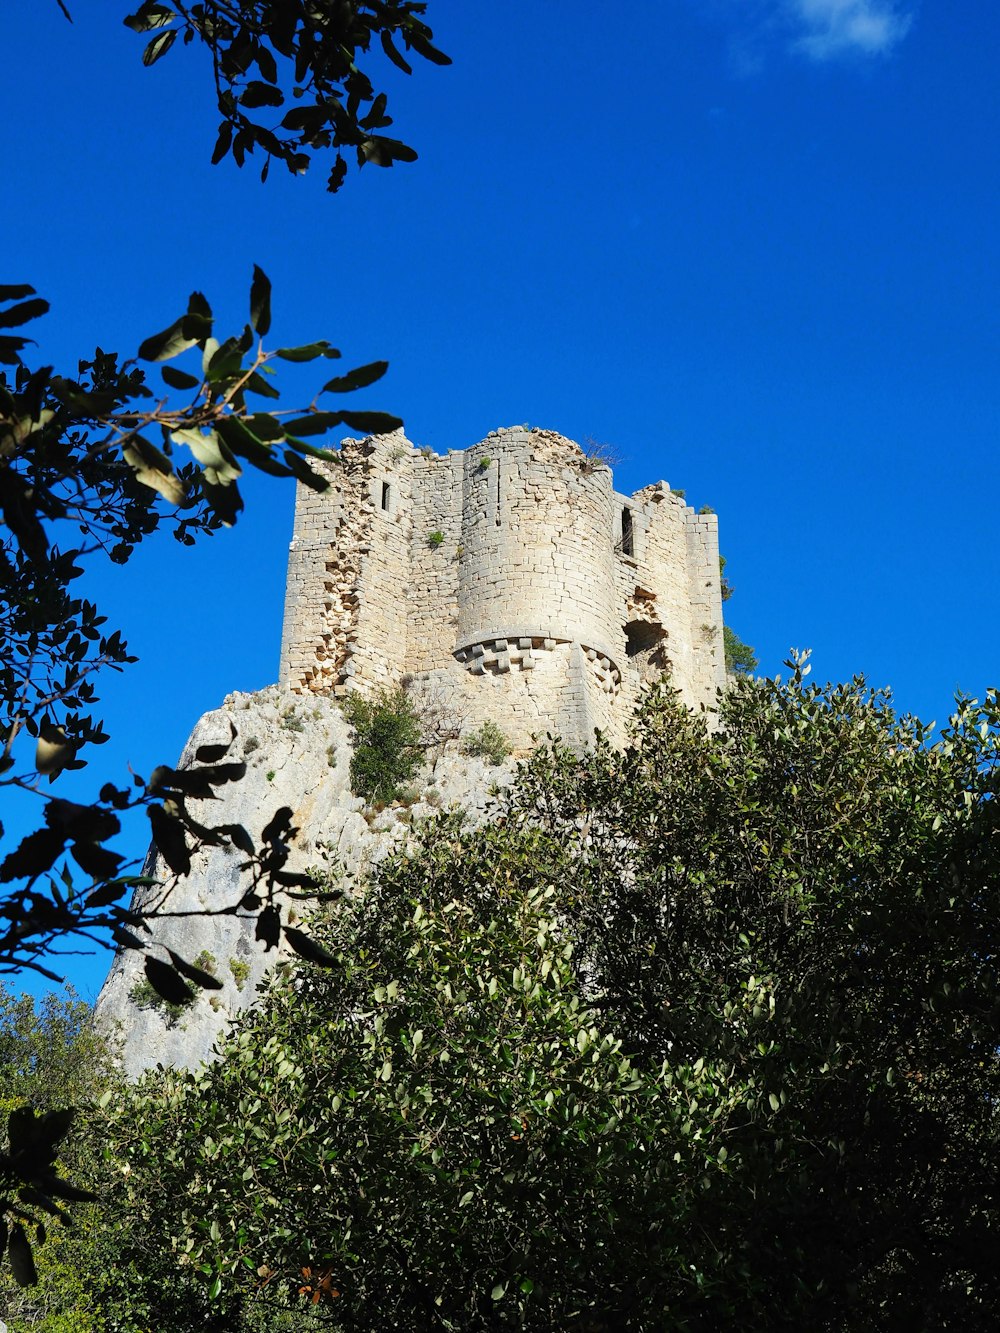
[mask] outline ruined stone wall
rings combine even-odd
[[[454,451],[445,456],[416,452],[413,461],[413,519],[410,552],[410,596],[407,608],[408,620],[407,671],[413,673],[451,667],[459,614],[459,569],[462,558],[463,452]]]
[[[461,730],[471,730],[489,718],[522,749],[549,731],[574,744],[587,744],[597,726],[619,744],[643,686],[668,669],[689,704],[711,706],[724,679],[720,585],[715,517],[696,514],[662,482],[629,497],[614,492],[610,469],[556,433],[519,427],[495,432],[468,450],[441,456],[413,448],[401,434],[346,445],[330,468],[333,485],[325,497],[301,491],[290,559],[281,680],[292,691],[373,690],[411,677],[416,689],[452,711]]]

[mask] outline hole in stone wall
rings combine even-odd
[[[653,681],[670,668],[670,662],[666,652],[666,644],[667,634],[662,625],[656,622],[641,620],[636,620],[627,623],[624,627],[626,638],[626,651],[629,658],[634,660],[634,666],[638,669],[641,679]]]
[[[651,650],[664,640],[665,633],[661,625],[653,622],[643,621],[632,621],[625,625],[626,643],[626,649],[628,657],[634,657]]]
[[[496,522],[496,526],[501,526],[501,468],[499,458],[496,465],[497,485],[497,499]]]
[[[622,509],[622,534],[621,545],[622,555],[633,556],[634,552],[634,544],[633,523],[631,511],[627,506]]]
[[[388,511],[389,507],[390,493],[390,485],[387,481],[382,483],[381,500],[381,507],[383,511]]]

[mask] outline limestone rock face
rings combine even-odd
[[[228,742],[235,731],[228,758],[246,760],[247,772],[239,782],[218,788],[219,800],[188,803],[193,816],[207,825],[242,823],[258,846],[261,832],[278,808],[290,806],[296,830],[287,869],[298,872],[314,867],[343,868],[350,882],[403,838],[413,818],[456,806],[481,816],[490,802],[490,789],[510,778],[513,762],[497,767],[443,748],[415,781],[419,799],[405,808],[389,807],[375,817],[349,789],[349,766],[352,753],[350,729],[337,702],[321,695],[292,696],[272,687],[255,694],[230,694],[220,708],[204,715],[193,730],[177,767],[191,765],[198,746]],[[169,911],[195,914],[157,923],[154,936],[187,960],[212,971],[223,984],[221,991],[200,991],[192,1004],[175,1014],[150,997],[139,951],[119,950],[96,1004],[97,1019],[120,1043],[124,1072],[131,1079],[157,1064],[192,1068],[209,1059],[216,1040],[234,1016],[252,1004],[258,987],[283,954],[266,950],[254,937],[254,921],[216,913],[242,899],[250,879],[239,871],[244,855],[232,849],[207,848],[194,856],[191,873],[180,881],[170,896]],[[171,873],[152,847],[142,873],[167,882]]]

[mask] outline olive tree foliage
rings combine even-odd
[[[149,66],[165,56],[179,36],[183,45],[202,45],[210,52],[220,123],[212,160],[217,163],[230,154],[240,167],[257,150],[263,159],[261,177],[266,180],[272,159],[281,162],[295,175],[306,171],[314,154],[331,151],[335,154],[327,185],[332,193],[341,188],[348,171],[347,154],[354,156],[359,166],[370,163],[385,167],[417,159],[415,149],[381,132],[394,123],[387,113],[387,94],[377,90],[359,62],[376,41],[391,64],[408,75],[413,71],[407,56],[410,52],[438,65],[451,64],[450,58],[432,45],[432,31],[423,19],[427,3],[403,0],[210,0],[197,4],[146,0],[124,22],[136,32],[149,34],[142,61]]]
[[[31,792],[42,801],[45,822],[0,860],[0,883],[8,887],[0,907],[0,971],[28,967],[59,980],[41,960],[71,938],[94,941],[103,927],[120,947],[144,947],[134,931],[147,924],[121,902],[145,881],[123,870],[123,857],[110,846],[127,811],[145,807],[153,840],[175,876],[189,872],[193,847],[209,842],[230,844],[252,860],[258,854],[242,828],[207,829],[187,815],[185,798],[207,796],[243,775],[243,765],[226,761],[227,745],[201,747],[196,765],[181,772],[162,765],[122,786],[105,782],[92,805],[64,800],[53,783],[65,769],[81,768],[106,734],[94,713],[97,672],[131,662],[121,631],[108,631],[96,605],[75,594],[75,583],[95,557],[126,563],[136,545],[162,525],[184,543],[235,521],[242,507],[238,481],[247,466],[323,489],[327,485],[308,460],[332,457],[309,441],[340,424],[363,431],[393,429],[400,421],[383,413],[324,410],[314,402],[299,410],[276,410],[275,364],[334,358],[340,353],[325,341],[266,350],[263,341],[270,328],[270,283],[258,268],[250,287],[249,321],[242,332],[221,341],[214,336],[211,308],[200,292],[192,295],[186,312],[139,348],[139,360],[161,364],[162,387],[151,388],[140,365],[99,352],[74,381],[23,363],[24,338],[0,334],[0,358],[13,369],[0,375],[0,505],[5,520],[0,546],[0,619],[6,648],[0,674],[0,786]],[[387,367],[380,361],[326,381],[319,393],[339,394],[376,381]],[[180,990],[185,978],[207,984],[202,976],[150,956],[151,984]],[[272,853],[286,841],[280,820],[256,871],[270,887],[284,857]],[[21,301],[7,312],[8,326],[37,312],[44,303],[8,287],[0,296]],[[148,894],[147,918],[163,906],[162,895]],[[192,371],[166,364],[187,351]]]
[[[105,1136],[140,1199],[154,1170],[162,1204],[143,1224],[188,1283],[239,1330],[268,1303],[309,1305],[335,1328],[584,1328],[898,1330],[995,1329],[1000,1312],[995,1276],[1000,1025],[1000,831],[996,801],[1000,695],[962,701],[939,738],[862,683],[813,687],[799,658],[788,681],[735,681],[711,726],[661,690],[645,703],[631,745],[578,755],[557,746],[533,756],[489,826],[469,831],[451,817],[426,826],[406,852],[378,868],[365,897],[332,916],[321,933],[337,967],[281,981],[261,1010],[246,1016],[212,1068],[147,1083]]]
[[[143,950],[148,981],[167,1002],[189,999],[191,986],[218,987],[211,975],[156,943],[151,924],[169,913],[170,888],[190,870],[192,853],[206,843],[235,847],[252,877],[246,896],[217,910],[257,916],[257,936],[272,948],[283,934],[294,950],[318,957],[306,936],[283,923],[275,891],[308,888],[283,869],[292,830],[289,810],[277,810],[258,849],[240,826],[206,827],[193,819],[185,804],[243,776],[224,745],[201,747],[194,766],[181,772],[160,764],[148,774],[101,782],[92,801],[68,800],[53,785],[64,771],[81,768],[107,736],[97,709],[97,677],[132,662],[121,628],[111,627],[78,583],[94,559],[126,564],[138,543],[165,527],[184,545],[235,522],[242,508],[238,480],[247,467],[323,489],[326,484],[309,460],[328,457],[317,442],[337,425],[368,434],[395,429],[401,420],[383,412],[334,410],[319,399],[369,386],[383,376],[385,361],[320,380],[314,398],[294,409],[277,410],[279,363],[333,360],[341,355],[327,340],[265,347],[271,320],[271,283],[255,266],[245,328],[217,336],[210,304],[198,291],[167,327],[144,341],[133,358],[99,348],[62,373],[32,357],[31,326],[49,307],[29,282],[0,284],[0,789],[18,789],[39,803],[40,826],[0,853],[0,975],[27,968],[56,981],[55,954],[96,945]],[[125,19],[134,30],[155,32],[143,58],[147,65],[164,55],[178,33],[209,48],[224,123],[214,160],[230,151],[239,166],[255,146],[301,172],[311,153],[328,148],[338,153],[332,189],[343,177],[341,148],[356,148],[358,160],[387,165],[416,155],[379,133],[388,123],[385,95],[377,94],[362,66],[376,37],[383,58],[408,68],[399,46],[445,64],[420,17],[424,5],[392,0],[374,5],[346,2],[329,5],[293,3],[142,5]],[[53,1203],[55,1154],[70,1125],[69,1112],[11,1116],[4,1179]],[[166,885],[147,882],[113,845],[126,815],[145,809],[153,841],[172,872]],[[282,101],[281,81],[300,106],[276,132],[259,123],[264,112]],[[17,1271],[30,1281],[30,1252]],[[141,907],[124,905],[141,888]],[[142,362],[160,366],[154,382]],[[167,363],[186,354],[184,369]]]
[[[289,411],[277,411],[276,361],[304,362],[341,356],[327,340],[264,349],[271,322],[271,289],[265,274],[255,266],[246,327],[226,338],[216,337],[210,305],[201,293],[193,293],[184,312],[129,359],[99,349],[70,376],[28,361],[27,326],[49,308],[28,283],[0,285],[0,625],[5,649],[0,672],[0,784],[35,792],[44,802],[44,825],[0,861],[0,883],[12,886],[0,906],[0,972],[28,967],[59,980],[43,962],[60,940],[108,927],[120,947],[143,943],[128,932],[140,924],[119,902],[141,884],[107,843],[119,832],[122,812],[145,804],[155,842],[175,875],[188,872],[192,843],[233,837],[194,826],[184,811],[184,796],[205,795],[242,775],[217,746],[198,757],[202,767],[182,775],[164,767],[123,787],[106,782],[90,806],[61,800],[47,789],[59,773],[85,764],[88,748],[107,739],[96,706],[96,673],[132,662],[120,628],[109,629],[95,604],[75,592],[91,557],[126,563],[138,543],[164,525],[184,544],[234,522],[242,508],[238,480],[245,466],[325,489],[309,458],[328,457],[313,441],[339,425],[367,434],[394,429],[402,422],[386,413],[328,410],[317,399],[369,386],[385,374],[386,362],[375,362],[326,380],[310,403]],[[409,71],[399,45],[439,64],[449,61],[433,47],[420,2],[345,0],[319,6],[299,0],[166,6],[146,1],[124,21],[137,32],[153,33],[142,59],[149,65],[164,56],[178,35],[209,48],[222,121],[217,161],[230,149],[239,166],[255,145],[301,172],[314,151],[337,151],[337,184],[347,168],[340,150],[353,145],[360,163],[412,159],[413,151],[377,133],[388,124],[386,102],[360,64],[377,38],[383,57]],[[286,95],[301,103],[275,133],[259,123]],[[162,384],[151,385],[140,362],[167,363],[187,351],[199,358],[194,368],[161,364]],[[174,958],[152,970],[175,992],[186,985]],[[240,851],[253,856],[244,834],[235,834]],[[32,758],[25,757],[25,736],[34,741]]]
[[[96,1236],[94,1207],[74,1208],[78,1232],[60,1226],[46,1230],[56,1208],[65,1208],[69,1199],[78,1200],[94,1187],[102,1170],[96,1136],[88,1126],[96,1099],[119,1081],[107,1043],[94,1031],[91,1007],[71,993],[46,995],[37,1005],[29,995],[16,996],[0,985],[0,1106],[5,1126],[13,1112],[13,1133],[0,1132],[0,1193],[11,1188],[8,1162],[17,1154],[27,1128],[35,1130],[67,1114],[63,1108],[72,1103],[82,1107],[62,1148],[57,1187],[69,1186],[73,1193],[50,1192],[43,1206],[41,1193],[3,1199],[10,1233],[11,1273],[0,1269],[0,1309],[13,1333],[27,1327],[42,1333],[98,1333],[100,1326],[86,1314],[91,1302],[85,1286],[80,1259],[91,1260]],[[40,1281],[26,1290],[17,1282],[37,1267]],[[33,1255],[27,1236],[37,1242]]]
[[[381,870],[367,892],[329,921],[322,937],[338,962],[332,970],[288,974],[243,1022],[211,1068],[149,1079],[104,1130],[113,1160],[147,1213],[143,1232],[174,1256],[180,1290],[196,1289],[238,1329],[266,1310],[313,1309],[331,1327],[352,1329],[641,1328],[670,1295],[701,1178],[724,1168],[717,1151],[733,1099],[704,1061],[637,1070],[607,1017],[591,1008],[575,975],[572,951],[556,918],[558,886],[531,870],[558,857],[544,838],[506,826],[471,834],[454,815],[423,831],[419,844]],[[149,1175],[155,1169],[162,1206],[149,1217]],[[642,1274],[634,1261],[637,1249],[654,1259]]]

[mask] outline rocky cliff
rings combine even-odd
[[[348,890],[363,878],[366,866],[393,848],[414,819],[455,806],[480,814],[488,807],[490,790],[510,777],[512,761],[498,767],[460,753],[453,744],[436,747],[415,782],[411,801],[375,813],[350,791],[351,732],[339,705],[327,696],[290,696],[273,687],[255,694],[231,694],[220,708],[203,716],[194,728],[177,767],[191,765],[197,747],[227,742],[235,730],[230,757],[245,760],[248,770],[240,781],[221,788],[219,800],[189,803],[192,815],[207,825],[242,823],[256,843],[272,815],[281,806],[291,807],[296,832],[287,869],[300,871],[316,867],[345,875]],[[171,895],[170,911],[198,913],[157,924],[156,936],[180,955],[214,973],[223,989],[199,992],[195,1002],[180,1010],[170,1010],[147,986],[140,952],[120,950],[97,1001],[98,1020],[121,1040],[123,1069],[131,1079],[157,1064],[192,1067],[209,1058],[216,1038],[233,1017],[252,1003],[258,986],[282,955],[266,951],[254,937],[254,921],[212,914],[240,900],[248,887],[237,850],[209,847],[194,856],[191,872]],[[165,881],[170,873],[152,848],[143,873]]]

